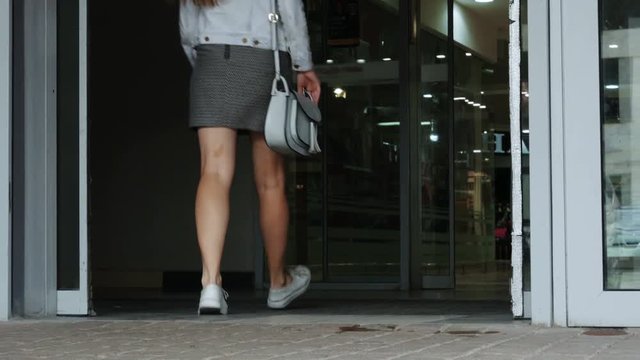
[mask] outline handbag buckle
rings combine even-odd
[[[270,22],[273,23],[278,23],[280,19],[278,14],[276,13],[270,13],[268,17]]]

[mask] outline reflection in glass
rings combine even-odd
[[[324,127],[327,135],[326,152],[327,194],[327,245],[328,276],[335,281],[375,276],[381,279],[388,277],[392,281],[399,281],[400,231],[399,208],[399,123],[399,103],[398,62],[399,20],[398,14],[399,0],[383,2],[371,1],[329,1],[328,44],[325,63],[320,70],[327,89]]]
[[[450,157],[449,153],[450,143],[451,114],[449,84],[449,65],[448,20],[437,14],[448,14],[448,0],[421,1],[421,25],[419,39],[419,52],[421,68],[421,79],[419,91],[420,150],[419,154],[421,182],[422,221],[421,244],[421,274],[427,276],[422,284],[428,288],[440,288],[453,287],[451,266],[450,207]]]
[[[290,210],[290,218],[289,237],[287,253],[287,262],[292,264],[299,263],[305,264],[310,268],[312,275],[312,281],[319,282],[324,280],[324,250],[323,193],[324,189],[323,176],[322,155],[313,157],[289,159],[287,166],[287,192]],[[323,9],[320,1],[307,1],[306,6],[309,31],[314,62],[318,64],[323,54],[322,34],[323,28]],[[323,141],[325,129],[320,128],[321,147],[324,149]],[[265,270],[266,280],[269,276]]]
[[[508,1],[497,7],[493,14],[485,7],[479,14],[461,6],[457,9],[461,19],[473,19],[480,14],[482,18],[484,40],[482,44],[468,38],[456,36],[455,40],[462,45],[455,48],[454,69],[455,82],[454,99],[454,193],[456,288],[479,296],[484,295],[500,298],[507,298],[509,289],[511,252],[511,178],[509,95],[508,19]]]
[[[609,290],[640,290],[640,149],[638,145],[640,141],[640,49],[637,45],[640,41],[640,3],[636,1],[610,0],[601,0],[601,50],[603,165],[603,191],[605,234],[605,288]]]
[[[336,0],[332,1],[308,0],[306,6],[312,50],[317,71],[325,86],[321,107],[323,114],[323,155],[310,159],[297,159],[290,161],[288,175],[291,222],[289,249],[290,263],[309,263],[314,282],[367,281],[399,282],[400,257],[399,180],[399,95],[398,62],[399,44],[399,0],[379,1]]]

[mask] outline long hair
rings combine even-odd
[[[191,1],[196,5],[200,7],[212,7],[218,5],[218,2],[219,4],[220,0],[182,0],[185,1]]]

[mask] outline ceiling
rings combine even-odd
[[[495,0],[490,3],[479,3],[474,0],[456,0],[457,3],[465,7],[470,9],[489,21],[499,26],[504,26],[508,25],[508,18],[509,0]]]

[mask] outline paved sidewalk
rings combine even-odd
[[[556,329],[538,328],[523,324],[418,324],[399,326],[387,324],[313,324],[303,318],[286,320],[290,325],[253,324],[233,321],[164,321],[80,320],[22,321],[0,324],[0,359],[7,359],[275,359],[531,359],[640,359],[640,331],[615,331],[614,336],[592,336],[579,329]],[[277,317],[271,320],[277,324]]]
[[[541,328],[532,326],[526,321],[511,321],[502,304],[497,305],[415,301],[393,302],[355,300],[321,304],[309,301],[289,311],[266,311],[261,301],[237,305],[233,315],[214,317],[193,316],[192,301],[170,307],[160,305],[143,307],[114,303],[103,305],[102,315],[96,318],[63,318],[36,321],[20,320],[0,324],[0,359],[262,359],[476,359],[635,359],[640,359],[640,329],[608,330]]]

